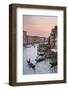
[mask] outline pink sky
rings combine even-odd
[[[39,36],[44,37],[48,37],[50,33],[52,28],[56,25],[57,25],[57,17],[53,16],[54,17],[50,16],[40,16],[34,15],[36,16],[32,15],[24,15],[23,20],[24,18],[24,25],[23,23],[24,27],[24,31],[27,31],[27,34],[33,36]]]

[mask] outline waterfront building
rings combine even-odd
[[[25,31],[23,31],[23,44],[26,44],[27,42],[27,32]]]
[[[57,26],[55,26],[51,31],[50,36],[48,38],[48,44],[50,47],[51,48],[57,48]]]

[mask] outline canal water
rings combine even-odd
[[[23,57],[24,55],[23,60],[23,74],[25,75],[38,74],[44,74],[53,73],[57,73],[57,66],[51,67],[51,64],[50,63],[56,60],[46,59],[43,61],[36,63],[35,58],[36,60],[37,54],[37,46],[39,45],[31,46],[33,45],[28,45],[25,47],[23,47],[23,51],[24,49],[23,54],[24,54]],[[30,67],[29,66],[27,62],[27,60],[29,60],[30,58],[30,62],[34,64],[35,66],[35,70]]]

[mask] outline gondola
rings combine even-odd
[[[57,65],[57,62],[53,63],[49,63],[51,64],[51,68],[52,67]]]
[[[35,59],[35,60],[37,63],[42,61],[45,60],[45,57],[43,57],[39,58]]]
[[[33,69],[35,70],[35,65],[34,64],[29,61],[31,60],[27,60],[28,65]]]

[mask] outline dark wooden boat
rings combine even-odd
[[[51,64],[51,68],[52,67],[57,65],[57,62],[53,63],[49,63]]]
[[[44,53],[38,52],[37,55],[40,56],[44,56]]]
[[[46,59],[44,58],[46,57],[43,57],[35,59],[37,61],[35,62],[40,62]]]
[[[57,59],[57,53],[53,52],[49,52],[48,54],[47,52],[46,58],[49,59],[53,58]]]
[[[35,65],[28,60],[27,61],[28,65],[33,69],[35,70]]]
[[[53,55],[49,55],[45,57],[48,59],[54,58],[54,56]]]

